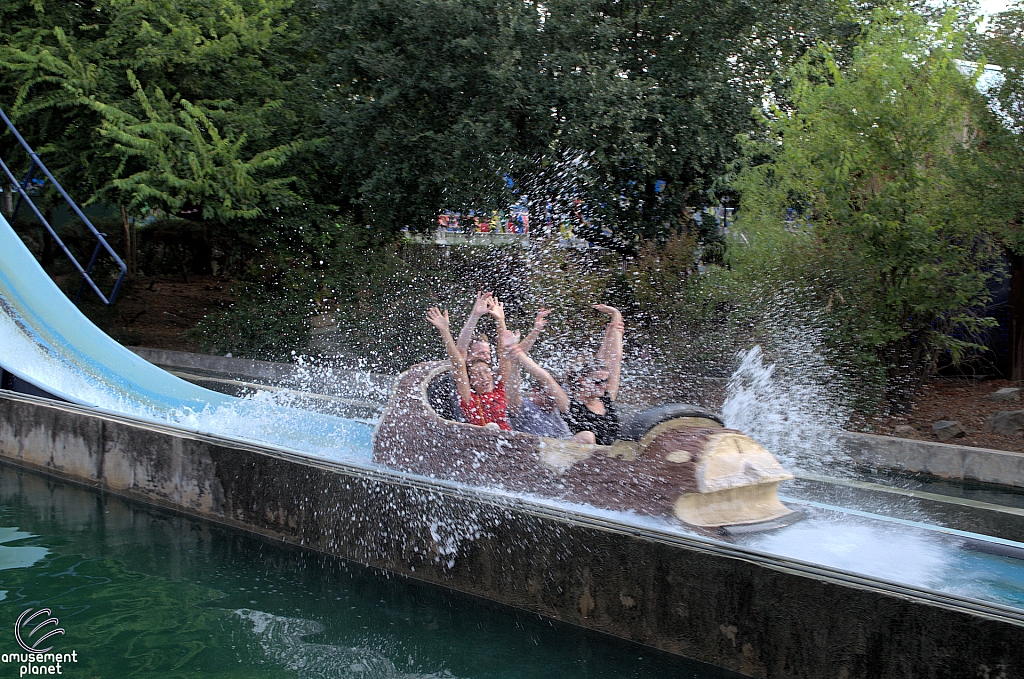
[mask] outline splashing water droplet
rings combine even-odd
[[[784,466],[796,470],[838,473],[837,467],[844,467],[844,460],[836,448],[837,436],[849,420],[851,410],[846,406],[840,377],[816,348],[813,333],[794,333],[792,339],[782,341],[778,347],[776,361],[769,364],[760,344],[740,355],[740,365],[729,379],[726,399],[721,410],[727,426],[747,433],[780,459]]]

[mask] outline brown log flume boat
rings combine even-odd
[[[724,427],[719,416],[685,404],[668,404],[641,413],[622,426],[619,440],[610,446],[586,444],[476,426],[455,420],[461,417],[453,401],[453,385],[448,361],[416,364],[400,377],[374,436],[374,461],[397,469],[426,476],[643,515],[673,518],[700,529],[717,530],[774,528],[792,521],[797,516],[777,498],[779,483],[793,478],[768,451],[742,432]]]

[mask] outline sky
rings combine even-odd
[[[984,15],[987,19],[995,14],[1005,10],[1008,5],[1012,4],[1012,0],[980,0],[979,14]],[[988,24],[987,20],[983,23]]]
[[[1007,9],[1008,5],[1013,4],[1013,0],[980,0],[978,14],[982,15],[986,18],[980,23],[979,30],[984,31],[987,27],[992,16]]]
[[[988,16],[1003,11],[1009,3],[1009,0],[981,0],[979,13]]]

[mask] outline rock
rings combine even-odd
[[[952,420],[941,420],[934,423],[932,427],[935,434],[938,439],[943,442],[962,437],[966,435],[966,431],[958,421]]]
[[[993,401],[1019,401],[1021,388],[1003,388],[989,394],[989,399]]]
[[[1015,411],[1001,411],[994,413],[988,418],[983,426],[984,431],[1015,437],[1024,437],[1024,410],[1017,410]]]
[[[919,435],[918,431],[912,426],[904,424],[902,425],[897,425],[894,429],[894,436],[904,438],[918,439]]]

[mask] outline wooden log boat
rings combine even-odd
[[[374,459],[383,465],[426,476],[650,516],[672,517],[698,529],[777,527],[791,520],[794,512],[779,501],[776,493],[780,482],[793,478],[768,451],[740,431],[725,428],[717,415],[691,406],[672,404],[644,412],[621,427],[621,439],[611,446],[591,445],[471,425],[455,420],[460,416],[453,407],[453,387],[448,361],[416,364],[400,377],[374,436]]]

